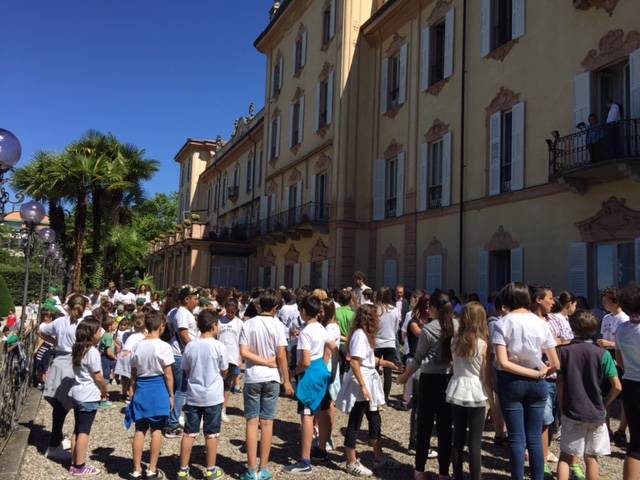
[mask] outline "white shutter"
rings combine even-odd
[[[336,6],[337,0],[331,0],[330,11],[329,37],[332,38],[335,36],[336,30],[337,11]]]
[[[265,285],[263,285],[264,279],[264,267],[259,267],[258,269],[258,273],[257,286],[264,288],[268,287]]]
[[[428,293],[431,293],[438,289],[442,289],[443,267],[443,258],[440,254],[426,257],[426,289]]]
[[[303,184],[302,180],[301,180],[297,182],[296,187],[296,203],[295,207],[300,207],[302,206],[303,192]]]
[[[315,117],[316,121],[315,126],[315,130],[317,131],[319,130],[321,125],[320,126],[321,96],[322,82],[318,80],[316,87],[316,94]]]
[[[420,151],[420,157],[418,174],[417,197],[417,206],[416,210],[419,212],[427,210],[428,186],[428,167],[429,145],[427,142],[421,144]]]
[[[486,303],[489,295],[489,251],[481,250],[479,254],[478,263],[478,284],[477,288],[478,292],[481,302]]]
[[[286,212],[292,207],[290,204],[289,198],[290,194],[290,188],[292,187],[287,187],[284,192],[284,195],[282,207],[282,212]]]
[[[481,0],[481,43],[480,41],[481,49],[481,57],[485,57],[490,53],[491,49],[491,4],[492,0]]]
[[[386,160],[374,160],[373,179],[373,220],[380,220],[384,219],[385,213],[385,192]]]
[[[295,288],[299,288],[301,285],[300,280],[301,282],[300,275],[300,269],[301,263],[297,263],[293,265],[293,278],[292,280],[293,284],[291,287]]]
[[[315,175],[311,175],[308,186],[309,193],[308,196],[308,202],[315,203],[316,201],[316,177],[318,177],[314,174]]]
[[[279,58],[279,65],[280,63],[279,73],[278,86],[280,91],[283,87],[283,83],[284,65],[284,57],[281,55]]]
[[[272,140],[273,122],[270,121],[268,124],[268,128],[267,147],[267,151],[268,159],[271,160],[271,146]]]
[[[640,118],[640,48],[631,53],[629,57],[630,69],[630,117],[636,119]]]
[[[297,44],[297,40],[295,40],[293,44],[292,53],[291,71],[291,75],[295,77],[296,69],[296,62]]]
[[[276,137],[275,142],[276,140],[275,151],[275,157],[279,159],[280,153],[280,143],[281,143],[280,139],[281,135],[281,116],[280,114],[277,118],[276,123]]]
[[[576,127],[579,123],[583,122],[587,124],[589,116],[591,112],[592,72],[586,71],[575,76],[573,84],[574,90],[574,110],[573,127]]]
[[[569,266],[569,290],[576,296],[588,297],[587,270],[587,243],[583,242],[572,242],[569,246],[569,252],[568,256]]]
[[[321,288],[326,290],[328,289],[329,281],[329,261],[330,260],[326,259],[322,261],[321,268]]]
[[[421,35],[420,65],[420,90],[423,91],[428,89],[430,81],[429,75],[430,73],[429,63],[430,45],[430,40],[431,28],[427,27],[422,30]]]
[[[501,130],[502,112],[497,112],[490,116],[490,147],[489,188],[489,195],[499,195],[501,190],[500,186],[501,148]]]
[[[296,104],[291,104],[290,108],[290,112],[289,133],[289,139],[288,144],[290,148],[294,146],[294,140],[293,136],[294,128],[294,105]]]
[[[446,16],[445,24],[444,55],[444,78],[447,79],[453,75],[454,63],[454,57],[455,19],[455,8],[452,7],[448,12]]]
[[[388,259],[383,261],[383,285],[389,288],[395,288],[397,284],[397,260],[393,259]]]
[[[512,111],[512,139],[511,190],[513,191],[522,190],[524,186],[525,160],[525,103],[521,102],[513,106]]]
[[[453,154],[452,150],[453,146],[451,132],[447,132],[442,139],[442,191],[441,202],[442,208],[451,205],[451,185],[452,181],[451,177],[452,165],[452,158]]]
[[[308,32],[306,30],[302,32],[302,42],[301,67],[303,67],[306,65],[307,53]]]
[[[270,288],[275,290],[277,285],[277,277],[276,279],[277,273],[277,267],[275,266],[271,266],[270,268],[270,273],[271,271],[270,277],[271,283]]]
[[[386,56],[382,61],[381,72],[380,100],[380,110],[382,114],[386,113],[387,109],[388,87],[388,66],[389,60]]]
[[[334,85],[335,73],[336,72],[332,71],[328,78],[327,99],[327,123],[328,125],[332,123],[334,95]]]
[[[304,139],[304,123],[305,101],[305,97],[303,96],[299,99],[300,105],[299,111],[300,109],[299,118],[299,134],[298,143],[302,144]]]
[[[516,248],[510,250],[511,280],[513,282],[524,282],[523,259],[523,248]]]
[[[400,48],[399,65],[399,101],[398,99],[400,105],[404,104],[406,100],[407,84],[408,78],[407,78],[408,44],[406,43]]]
[[[270,209],[268,215],[268,216],[272,216],[275,215],[276,211],[276,206],[277,208],[276,201],[276,196],[275,194],[271,194],[270,196],[269,194],[270,200],[270,202],[268,202],[268,205],[270,205]]]
[[[635,281],[636,283],[640,283],[640,238],[636,238],[634,242],[635,246]]]
[[[526,16],[525,14],[526,6],[525,0],[512,0],[512,39],[516,39],[523,36],[525,32]]]
[[[404,187],[405,173],[405,163],[406,154],[403,152],[398,154],[397,161],[397,169],[396,176],[397,180],[396,193],[396,216],[399,217],[403,215],[404,211],[404,203],[405,197],[404,193],[405,191]]]

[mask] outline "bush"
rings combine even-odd
[[[19,303],[22,303],[24,280],[24,268],[20,266],[4,265],[0,265],[0,275],[5,281],[12,298]],[[41,277],[39,268],[30,270],[28,292],[28,301],[32,301],[37,300],[40,290],[40,281]]]
[[[0,276],[0,317],[6,317],[11,309],[14,309],[15,307],[14,303],[6,282],[3,276]]]

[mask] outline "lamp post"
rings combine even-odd
[[[7,172],[11,171],[18,162],[21,155],[21,146],[19,141],[14,134],[7,130],[0,128],[0,223],[4,221],[5,211],[5,206],[8,204],[16,205],[20,203],[24,200],[24,195],[20,194],[15,195],[15,200],[10,200],[10,193],[4,187],[6,180],[4,176]]]
[[[26,309],[28,297],[28,287],[30,268],[30,264],[31,256],[35,242],[35,233],[36,227],[43,221],[45,214],[44,208],[39,202],[31,201],[21,205],[20,210],[20,216],[24,224],[24,233],[26,234],[24,250],[25,254],[25,270],[20,328],[19,333],[21,337],[23,333],[26,321]]]
[[[45,280],[45,274],[46,262],[50,246],[54,247],[55,252],[55,232],[51,229],[47,227],[40,230],[38,233],[43,244],[41,264],[41,278],[38,305],[38,313],[37,322],[39,325],[41,318],[42,298],[43,296]]]

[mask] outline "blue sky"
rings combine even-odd
[[[161,171],[146,186],[148,194],[177,190],[177,163],[172,159],[187,138],[214,138],[218,134],[228,139],[235,118],[247,114],[249,103],[254,101],[258,110],[264,103],[265,59],[253,46],[253,42],[266,25],[271,0],[2,0],[0,11],[0,127],[13,131],[22,141],[23,155],[19,165],[27,163],[38,149],[59,150],[89,129],[111,132],[120,139],[146,149],[147,157],[161,161]]]

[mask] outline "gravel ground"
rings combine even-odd
[[[99,468],[102,472],[97,478],[111,479],[126,478],[131,469],[131,452],[130,441],[133,431],[126,432],[123,427],[122,402],[114,402],[114,407],[106,411],[99,411],[94,424],[89,447],[89,463]],[[69,478],[68,464],[59,464],[44,457],[51,424],[51,409],[47,402],[43,401],[34,422],[20,477],[26,479],[50,479]],[[407,450],[409,431],[409,412],[386,408],[382,411],[383,427],[383,448],[403,465],[399,469],[376,472],[380,479],[412,479],[413,454]],[[299,420],[296,414],[296,403],[289,399],[282,399],[279,403],[279,420],[275,422],[270,468],[277,478],[293,478],[282,472],[282,467],[295,461],[299,455]],[[228,412],[233,420],[223,425],[223,434],[218,451],[218,464],[230,478],[238,478],[243,471],[246,460],[244,449],[244,421],[241,415],[242,400],[241,395],[234,395]],[[493,433],[488,427],[483,439],[483,479],[491,480],[508,479],[508,450],[494,445],[492,441]],[[314,473],[309,478],[327,480],[350,477],[341,468],[343,460],[342,448],[331,453],[331,461],[314,467]],[[165,439],[159,466],[170,479],[175,478],[178,467],[180,439]],[[601,461],[601,479],[622,479],[623,451],[613,446],[613,455]],[[192,455],[192,475],[196,478],[202,478],[204,455],[204,442],[201,434],[196,442]],[[347,416],[338,412],[333,438],[336,446],[342,445]],[[373,461],[370,449],[363,443],[358,446],[363,463],[370,467]],[[73,415],[69,415],[65,427],[65,432],[73,431]],[[437,460],[429,460],[428,471],[437,473]],[[555,441],[551,449],[558,456],[558,445]],[[148,461],[148,449],[143,458],[143,462]],[[396,385],[392,394],[400,392]],[[365,441],[367,436],[361,435],[360,440]],[[118,397],[114,387],[113,396]]]

